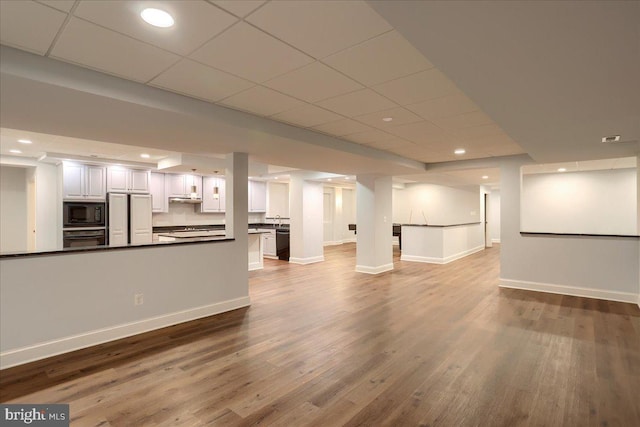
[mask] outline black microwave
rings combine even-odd
[[[105,203],[83,202],[63,202],[63,228],[76,227],[105,227]]]

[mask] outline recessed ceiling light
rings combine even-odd
[[[277,180],[280,178],[276,177],[274,178]]]
[[[454,150],[454,154],[459,155],[465,154],[466,152],[466,150],[461,148]]]
[[[391,117],[385,117],[381,119],[383,120],[382,121],[386,122],[390,122],[394,119]]]
[[[11,153],[18,154],[22,153],[22,151],[17,149],[10,149],[9,152]]]
[[[565,168],[558,168],[557,171],[560,172],[565,172],[568,170]]]
[[[32,141],[27,139],[18,139],[18,142],[24,144],[32,144]]]
[[[140,14],[143,20],[151,25],[162,28],[166,28],[170,27],[174,25],[174,20],[172,16],[167,12],[163,10],[154,8],[145,8]]]
[[[330,178],[328,178],[327,181],[332,181],[332,179]]]
[[[349,180],[350,178],[349,177],[345,177],[345,180]]]
[[[144,153],[140,155],[141,158],[145,158],[146,159],[150,158],[150,155],[146,153]]]
[[[490,177],[486,175],[485,175],[481,177],[483,178],[481,179],[487,179]]]

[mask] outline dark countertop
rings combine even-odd
[[[640,235],[626,235],[604,234],[591,234],[569,233],[542,232],[528,232],[522,231],[519,233],[523,236],[556,236],[579,237],[593,237],[616,238],[640,238]]]
[[[147,244],[118,246],[98,246],[88,247],[66,248],[55,250],[7,253],[0,254],[0,259],[11,258],[21,258],[39,256],[64,255],[73,253],[92,252],[104,251],[123,250],[164,246],[179,244],[191,244],[208,243],[228,241],[234,241],[235,239],[222,236],[212,236],[210,237],[193,238],[167,242],[155,242]]]

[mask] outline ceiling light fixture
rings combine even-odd
[[[465,154],[466,152],[466,150],[461,148],[454,150],[454,154],[459,155]]]
[[[18,142],[24,144],[32,144],[32,141],[27,139],[18,139]]]
[[[140,15],[144,21],[153,26],[162,28],[166,28],[170,27],[174,25],[174,20],[172,16],[167,12],[163,10],[154,8],[145,8],[140,14]]]
[[[557,171],[560,172],[565,172],[568,170],[565,168],[558,168]]]
[[[481,179],[487,179],[490,177],[486,175],[485,175],[481,177],[483,178]]]
[[[149,159],[150,157],[150,155],[146,153],[144,153],[139,156],[142,158]]]
[[[15,149],[10,149],[9,152],[12,153],[17,154],[21,154],[22,152],[21,150]]]
[[[383,120],[382,121],[386,122],[390,122],[394,119],[391,117],[385,117],[381,119]]]
[[[328,178],[327,181],[332,181],[332,179],[330,178]]]

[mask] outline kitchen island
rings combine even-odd
[[[481,222],[463,224],[439,225],[424,225],[402,224],[403,245],[401,257],[401,261],[408,261],[441,264],[446,264],[484,249],[483,231]]]
[[[158,234],[158,240],[160,243],[167,242],[178,242],[201,241],[225,239],[225,230],[214,229],[212,230],[184,231],[167,232]],[[249,271],[261,269],[264,267],[263,257],[264,251],[261,235],[269,232],[256,229],[248,229],[248,267]]]

